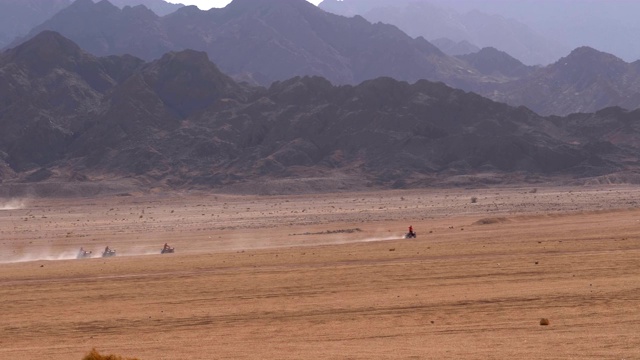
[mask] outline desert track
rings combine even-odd
[[[141,195],[88,199],[21,199],[0,210],[0,241],[6,250],[0,256],[0,359],[79,359],[92,348],[142,359],[511,359],[640,359],[640,210],[636,210],[640,187],[571,188],[400,191],[271,197],[189,194],[178,196]],[[118,250],[118,258],[46,261],[73,255],[81,245],[98,253],[106,244]],[[416,227],[418,240],[400,240],[407,225]],[[176,247],[177,254],[157,255],[164,241]],[[550,326],[539,326],[540,318],[549,318]]]

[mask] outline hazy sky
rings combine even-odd
[[[231,0],[172,0],[168,2],[177,3],[181,3],[187,5],[194,5],[198,6],[201,10],[207,10],[213,7],[221,8],[225,6],[231,2]],[[313,4],[317,5],[323,0],[307,0]]]

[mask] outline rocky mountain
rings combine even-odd
[[[333,13],[348,16],[360,15],[372,22],[381,22],[395,25],[408,34],[414,37],[421,36],[430,41],[443,38],[449,39],[457,43],[464,41],[482,47],[493,47],[506,52],[528,65],[546,65],[556,60],[569,49],[557,42],[551,37],[545,36],[521,22],[495,14],[483,12],[473,9],[461,12],[449,6],[451,2],[436,5],[432,1],[420,0],[325,0],[318,4],[320,8]]]
[[[429,41],[432,43],[445,53],[452,56],[465,55],[477,52],[481,50],[480,48],[472,44],[465,40],[457,42],[447,38],[440,38]]]
[[[422,80],[412,84],[388,78],[370,80],[358,85],[335,86],[321,77],[295,77],[264,88],[238,84],[212,64],[205,53],[189,50],[168,53],[149,63],[130,56],[95,57],[55,32],[44,32],[25,43],[0,55],[0,175],[3,182],[97,181],[103,179],[138,179],[149,186],[188,188],[207,187],[283,178],[296,179],[348,177],[373,186],[400,187],[440,183],[464,176],[486,182],[533,181],[541,177],[589,177],[637,168],[639,136],[637,120],[639,113],[616,109],[567,117],[541,117],[523,107],[515,108],[439,84]]]
[[[512,79],[521,79],[531,74],[537,68],[524,65],[519,61],[506,53],[493,48],[483,48],[477,52],[463,55],[456,56],[460,59],[466,62],[471,66],[483,74],[497,78]]]
[[[542,114],[551,114],[564,115],[576,112],[592,112],[611,106],[618,106],[629,109],[636,109],[640,107],[640,74],[637,63],[630,64],[610,54],[604,53],[588,47],[580,47],[552,65],[534,71],[529,75],[517,80],[478,91],[496,100],[515,105],[524,105]]]
[[[175,4],[162,0],[109,0],[109,2],[118,7],[122,9],[127,6],[135,7],[136,6],[142,5],[151,10],[156,14],[160,16],[164,16],[170,14],[185,6],[179,3]]]
[[[72,4],[73,0],[0,0],[0,50],[14,41],[16,37],[21,37],[26,35],[33,28],[41,24],[52,17],[57,13]],[[111,3],[119,7],[143,5],[150,9],[160,16],[164,16],[177,10],[184,5],[169,3],[163,0],[111,0]]]
[[[337,84],[351,84],[381,76],[389,76],[400,80],[415,81],[423,78],[446,82],[452,85],[463,84],[479,74],[459,60],[446,55],[422,38],[411,38],[392,25],[372,24],[360,17],[347,18],[322,11],[304,0],[235,0],[225,8],[202,11],[194,7],[185,7],[165,17],[159,17],[143,7],[120,9],[105,1],[95,4],[90,0],[77,0],[75,3],[32,31],[27,39],[44,30],[54,30],[75,41],[84,49],[98,56],[129,54],[148,60],[157,59],[168,51],[191,49],[207,52],[212,60],[225,72],[237,78],[265,85],[299,75],[320,75]]]
[[[122,79],[130,77],[133,70],[141,65],[142,61],[130,57],[98,59],[82,51],[77,45],[55,33],[45,32],[25,44],[0,54],[0,97],[2,101],[0,120],[0,141],[3,145],[1,150],[11,156],[5,157],[15,171],[22,171],[31,167],[35,164],[42,165],[59,158],[67,151],[67,145],[76,132],[101,111],[103,106],[103,97]]]

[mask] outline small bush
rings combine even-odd
[[[471,197],[471,203],[477,203],[477,199],[478,201],[477,197],[473,196],[475,197]]]
[[[95,350],[97,349],[92,349],[91,352],[84,357],[83,360],[137,360],[139,359],[131,358],[124,358],[120,356],[115,355],[111,355],[105,356],[100,354]]]

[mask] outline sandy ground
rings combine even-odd
[[[267,197],[222,195],[194,193],[54,200],[12,199],[0,203],[0,359],[81,359],[91,348],[144,360],[165,359],[640,359],[640,187],[610,187],[589,188],[511,188],[472,190],[424,190]],[[119,252],[116,258],[73,259],[80,245],[97,255],[107,244]],[[401,239],[408,224],[418,231],[418,240]],[[158,255],[165,241],[176,247],[176,255]],[[540,326],[540,318],[549,318],[550,326]]]

